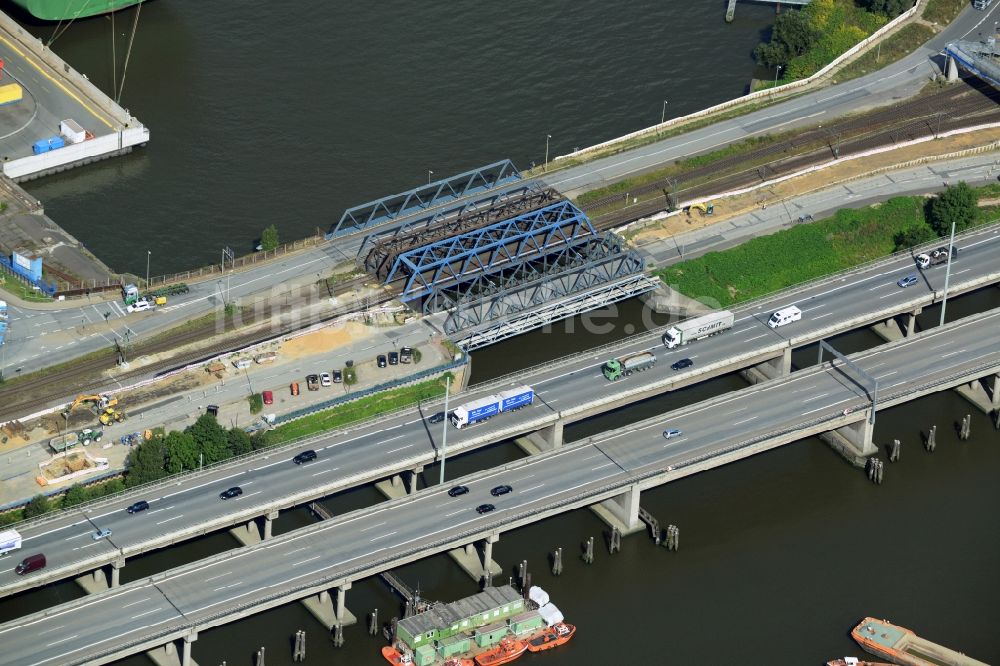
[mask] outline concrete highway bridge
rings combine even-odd
[[[995,404],[1000,374],[1000,309],[960,320],[889,344],[788,375],[455,481],[471,488],[467,496],[449,497],[446,487],[434,487],[283,535],[43,611],[0,626],[0,665],[103,664],[146,650],[186,666],[192,663],[191,648],[200,632],[294,600],[309,600],[340,620],[345,615],[344,597],[353,582],[437,553],[482,543],[484,573],[500,533],[601,501],[628,529],[640,529],[639,506],[641,491],[820,433],[834,432],[862,456],[875,452],[870,438],[874,413],[928,394],[992,378]],[[858,381],[862,374],[879,380],[878,399]],[[515,490],[499,498],[491,498],[488,489],[504,482]],[[480,516],[474,507],[485,500],[496,504],[496,511]],[[664,439],[664,428],[679,428],[681,436]],[[337,606],[334,610],[330,592],[337,591]]]
[[[24,552],[45,552],[48,568],[23,578],[9,569],[0,572],[0,597],[80,574],[88,589],[115,587],[126,559],[222,529],[233,528],[245,543],[268,538],[279,512],[349,488],[410,472],[412,491],[416,473],[439,458],[441,426],[431,426],[425,419],[440,410],[439,403],[428,403],[341,431],[327,434],[136,489],[120,495],[33,520],[18,526],[25,538]],[[890,338],[913,332],[914,314],[941,299],[945,268],[941,266],[922,272],[920,284],[902,290],[895,283],[900,276],[917,272],[909,255],[905,254],[764,299],[736,310],[736,323],[731,331],[675,350],[665,350],[656,331],[553,362],[475,388],[463,401],[522,383],[532,384],[538,397],[532,406],[449,434],[449,456],[517,437],[526,437],[537,451],[561,446],[564,426],[653,396],[742,369],[755,381],[784,376],[791,371],[791,350],[861,327],[875,325]],[[1000,282],[1000,225],[963,234],[956,246],[961,248],[951,276],[951,295]],[[607,358],[649,349],[659,358],[655,368],[615,383],[605,381],[598,368]],[[804,312],[802,321],[772,331],[764,322],[774,309],[796,303]],[[289,462],[296,453],[311,448],[320,453],[317,461],[301,468]],[[151,510],[140,516],[129,516],[123,509],[140,498],[150,502]],[[218,493],[233,485],[243,486],[244,495],[235,501],[219,502]],[[670,363],[686,356],[695,361],[693,367],[681,372],[671,371]],[[112,538],[94,542],[87,536],[100,527],[113,529]]]

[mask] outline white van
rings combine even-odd
[[[794,306],[790,306],[774,312],[767,322],[768,326],[773,329],[801,319],[802,313],[798,307]]]

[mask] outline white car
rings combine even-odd
[[[127,307],[127,312],[131,313],[136,312],[140,312],[149,310],[153,309],[152,304],[145,300],[139,300],[132,304]]]
[[[320,374],[320,384],[324,387],[328,387],[332,386],[332,378],[330,373],[325,372]]]
[[[680,437],[683,434],[681,430],[675,428],[671,428],[663,431],[663,435],[665,439],[671,439],[676,437]]]

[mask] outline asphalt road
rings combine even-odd
[[[748,137],[807,126],[822,125],[825,120],[894,102],[911,96],[920,90],[934,75],[942,72],[943,58],[939,55],[948,42],[966,38],[979,39],[979,32],[990,33],[995,20],[1000,19],[1000,5],[995,4],[989,11],[980,11],[967,7],[955,21],[915,52],[896,62],[865,76],[817,90],[733,119],[723,121],[616,155],[551,173],[541,179],[570,198],[630,175],[653,169],[687,156],[705,153]]]
[[[48,573],[55,575],[60,566],[82,571],[100,558],[108,562],[119,549],[126,557],[198,534],[198,525],[213,523],[215,529],[238,521],[233,516],[234,505],[248,514],[260,515],[267,504],[289,497],[288,504],[301,504],[303,492],[312,499],[432,461],[440,444],[441,425],[430,426],[425,419],[441,409],[440,403],[425,403],[422,407],[351,431],[315,437],[300,446],[196,474],[152,490],[134,491],[119,501],[102,505],[86,515],[75,510],[25,526],[23,553],[44,552],[49,560]],[[538,395],[534,405],[463,430],[449,429],[448,452],[510,437],[512,428],[530,432],[530,423],[553,419],[556,412],[577,409],[597,399],[667,381],[692,383],[724,371],[728,360],[755,352],[780,349],[792,341],[811,339],[840,322],[891,306],[910,308],[929,299],[944,283],[943,265],[920,273],[906,256],[851,273],[736,311],[736,323],[729,332],[673,350],[666,350],[655,335],[641,335],[613,350],[584,354],[503,383],[506,387],[528,381]],[[961,249],[951,277],[952,287],[1000,272],[1000,228],[976,231],[955,245]],[[599,367],[611,353],[622,354],[650,349],[658,358],[655,368],[612,384],[602,377]],[[771,330],[765,323],[772,310],[795,304],[804,312],[802,321]],[[0,572],[0,595],[11,594],[17,585],[31,582],[13,574],[14,556],[9,567]],[[290,463],[292,455],[309,447],[318,451],[319,459],[301,468]],[[246,492],[236,503],[217,500],[220,491],[238,483]],[[125,507],[140,498],[151,502],[150,512],[132,517],[124,512]],[[86,535],[100,527],[114,530],[111,540],[91,543]],[[908,274],[917,274],[921,280],[914,286],[899,289],[895,281]],[[692,368],[675,373],[669,365],[683,357],[694,360]],[[461,396],[463,402],[483,395],[483,390]]]
[[[839,367],[796,374],[779,381],[738,391],[707,408],[690,407],[593,440],[463,479],[471,492],[458,498],[449,497],[445,488],[431,488],[390,504],[357,511],[264,543],[166,572],[161,578],[140,580],[129,585],[36,614],[0,626],[0,665],[75,664],[101,653],[184,627],[198,626],[228,612],[266,602],[286,590],[367,575],[374,568],[392,568],[393,562],[442,550],[451,545],[574,507],[652,471],[664,471],[766,434],[795,428],[824,418],[837,419],[844,409],[864,406],[868,400]],[[851,356],[856,363],[885,382],[882,391],[887,397],[909,385],[945,379],[964,369],[1000,364],[1000,311],[930,331],[893,346]],[[512,493],[493,499],[488,490],[501,483],[513,486]],[[474,508],[485,501],[495,505],[496,511],[480,516]],[[667,440],[662,433],[666,427],[679,428],[683,435]],[[70,538],[89,539],[84,533]]]

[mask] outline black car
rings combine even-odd
[[[509,485],[502,485],[495,487],[490,491],[492,496],[500,496],[511,492],[513,488]]]
[[[398,365],[399,361],[399,354],[394,351],[388,354],[388,365]]]
[[[307,450],[298,454],[293,458],[293,462],[297,465],[315,460],[318,456],[314,450]]]
[[[693,361],[689,358],[685,358],[677,361],[670,366],[675,371],[691,367],[693,365]]]
[[[333,370],[332,375],[334,383],[341,383],[343,380],[342,370]]]
[[[216,405],[207,405],[206,412],[217,418],[218,418],[219,407]]]
[[[140,500],[131,505],[127,509],[127,513],[132,514],[137,513],[149,509],[149,503],[144,500]]]
[[[484,514],[493,511],[496,507],[492,504],[486,503],[478,506],[476,508],[477,513]]]
[[[378,355],[377,358],[377,366],[380,368],[385,368],[387,365],[387,360],[385,355]]]
[[[406,364],[410,363],[412,360],[412,348],[408,347],[402,347],[400,351],[400,362]]]
[[[219,495],[220,499],[224,500],[237,497],[243,494],[241,487],[235,486],[237,487],[232,487],[224,491]]]
[[[444,420],[445,416],[444,412],[438,412],[427,418],[428,422],[432,424],[436,424],[440,423]]]
[[[469,488],[463,485],[459,485],[450,489],[447,494],[451,497],[455,497],[463,495],[469,492]]]

